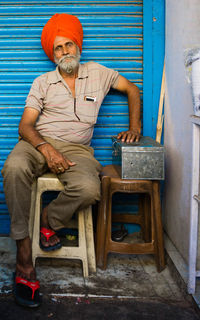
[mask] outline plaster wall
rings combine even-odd
[[[189,115],[193,114],[192,94],[191,87],[186,78],[186,69],[184,63],[184,52],[189,48],[200,47],[200,0],[166,0],[166,87],[165,108],[164,141],[166,149],[166,175],[164,199],[164,223],[165,229],[169,237],[186,262],[188,261],[189,235],[190,202],[191,176],[192,144],[192,128]]]

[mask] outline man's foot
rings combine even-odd
[[[40,246],[42,250],[47,251],[56,250],[61,248],[62,246],[59,238],[56,234],[50,227],[48,221],[47,208],[48,207],[44,208],[42,213],[41,220],[40,240]]]
[[[55,233],[55,232],[50,229],[49,229],[42,227],[40,231],[40,248],[45,251],[50,251],[60,249],[62,246],[60,242],[60,241],[56,243],[53,245],[50,244],[51,238],[57,237]],[[43,237],[43,242],[42,243],[42,239]],[[44,241],[44,239],[45,239],[47,240]],[[45,243],[45,245],[42,244]]]
[[[16,271],[13,275],[13,290],[16,302],[22,306],[33,307],[38,307],[41,303],[41,296],[39,292],[40,284],[39,286],[39,281],[36,280],[36,272],[33,266],[32,261],[32,257],[31,242],[29,236],[24,239],[16,241],[17,245]]]
[[[26,279],[22,277],[17,276],[16,273],[13,273],[13,291],[15,299],[18,304],[22,306],[34,308],[40,306],[41,302],[41,296],[39,290],[40,286],[39,281],[31,281]]]

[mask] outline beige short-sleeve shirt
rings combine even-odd
[[[73,96],[71,91],[60,74],[58,68],[54,71],[43,74],[34,80],[33,84],[26,100],[26,108],[29,107],[33,108],[39,111],[39,116],[36,123],[35,128],[42,136],[46,136],[63,141],[89,145],[93,134],[93,129],[96,122],[100,107],[104,98],[110,89],[116,87],[118,81],[119,73],[94,62],[87,62],[89,63],[79,65],[78,76],[75,81],[75,99]]]

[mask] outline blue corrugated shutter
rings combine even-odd
[[[123,75],[138,85],[142,93],[142,68],[143,46],[143,0],[122,1],[116,0],[111,1],[91,0],[59,1],[45,0],[40,1],[28,0],[18,1],[10,0],[2,1],[0,5],[0,62],[1,66],[0,81],[0,169],[2,169],[4,161],[18,140],[18,125],[31,84],[34,78],[47,71],[54,69],[54,64],[49,61],[41,48],[40,37],[43,26],[54,13],[69,13],[78,16],[83,25],[84,33],[84,42],[81,63],[92,60],[96,61],[106,66],[117,70]],[[128,109],[126,97],[113,91],[105,99],[100,111],[92,142],[96,158],[104,165],[111,163],[112,157],[111,141],[110,136],[116,134],[121,130],[128,128]],[[3,190],[2,176],[0,176],[0,234],[7,234],[9,230],[9,219]]]

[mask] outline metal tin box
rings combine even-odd
[[[113,143],[112,145],[113,149],[113,163],[121,166],[121,170],[120,174],[122,179],[139,179],[160,180],[164,180],[164,147],[151,138],[149,137],[141,137],[140,141],[131,143],[125,143],[115,137],[112,137]]]

